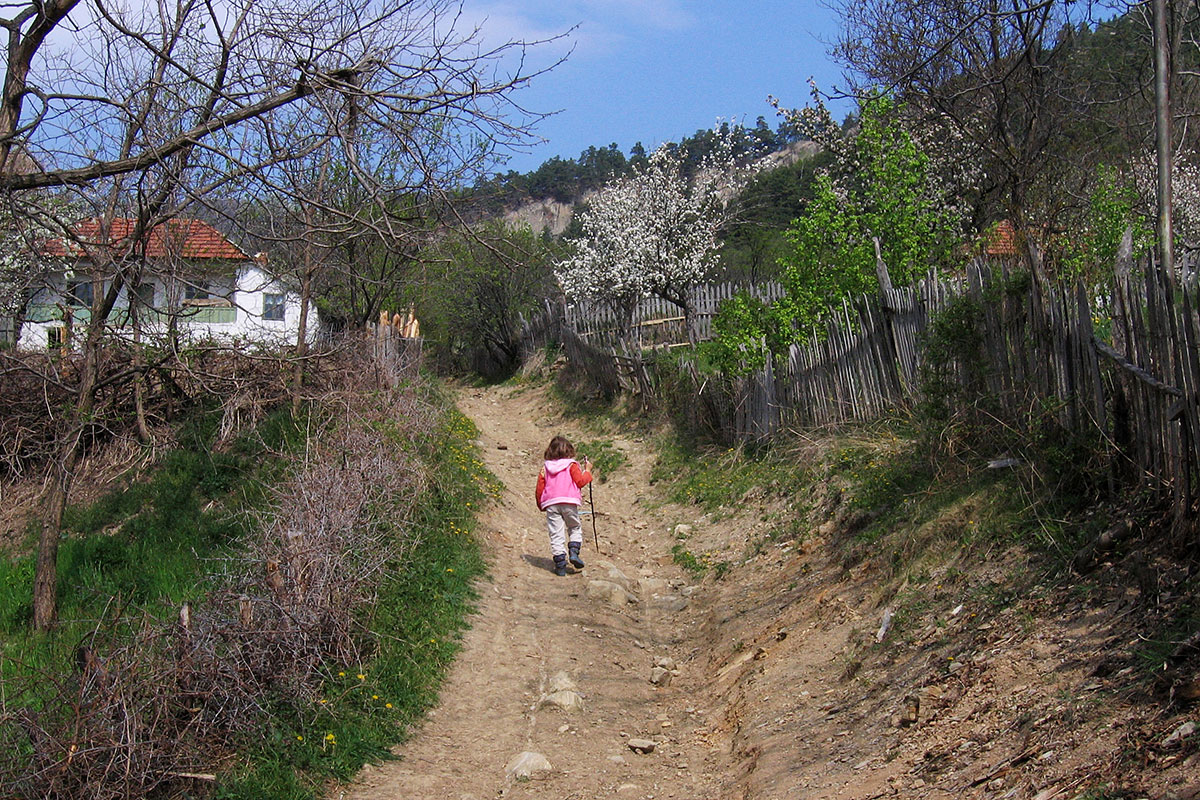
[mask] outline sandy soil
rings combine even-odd
[[[484,515],[480,531],[491,566],[490,582],[481,585],[482,602],[437,706],[419,732],[397,751],[400,761],[367,768],[343,796],[360,800],[384,798],[466,798],[718,797],[712,775],[722,760],[705,734],[704,715],[682,688],[653,686],[649,680],[656,658],[687,656],[689,610],[669,611],[683,602],[684,576],[672,562],[661,512],[646,508],[651,451],[643,442],[615,438],[614,446],[625,453],[629,463],[594,490],[601,552],[595,552],[591,522],[585,517],[584,571],[563,578],[553,575],[543,517],[532,501],[533,485],[546,443],[559,431],[576,441],[597,437],[550,412],[544,389],[500,388],[464,391],[458,405],[479,426],[484,460],[506,487],[502,499]],[[608,577],[611,570],[622,572],[638,602],[622,606],[588,596],[589,581]],[[566,671],[584,699],[581,712],[540,705],[554,675]],[[526,750],[544,754],[554,769],[521,780],[506,773],[509,762]],[[627,746],[628,739],[659,739],[654,753],[636,754]],[[665,587],[650,577],[672,582]]]
[[[543,388],[505,387],[463,391],[459,405],[478,424],[485,461],[507,488],[485,515],[480,531],[492,569],[478,611],[436,709],[391,762],[365,768],[353,785],[336,789],[332,796],[365,800],[389,798],[741,798],[745,799],[918,797],[1073,798],[1105,784],[1158,798],[1200,798],[1198,735],[1168,744],[1168,736],[1197,715],[1194,706],[1158,704],[1129,687],[1137,672],[1124,656],[1148,600],[1125,586],[1082,599],[1053,593],[993,607],[971,600],[979,573],[948,574],[932,588],[927,607],[875,642],[889,596],[879,592],[881,565],[869,560],[847,565],[819,536],[758,546],[764,511],[755,497],[717,517],[661,502],[647,478],[654,458],[650,442],[612,436],[629,463],[595,490],[600,553],[586,521],[585,571],[561,579],[552,574],[543,519],[530,498],[541,451],[555,432],[577,439],[601,438],[554,413]],[[671,559],[675,525],[693,526],[689,546],[735,564],[721,580],[711,574],[695,587]],[[542,703],[564,671],[583,697],[583,710],[569,711]],[[506,772],[513,758],[528,750],[546,755],[552,768],[522,779]],[[599,578],[626,584],[637,602],[618,605],[588,589]],[[652,667],[666,657],[678,667],[668,686],[651,684]],[[634,753],[629,740],[654,739],[654,752]]]

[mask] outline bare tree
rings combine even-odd
[[[1080,186],[1094,177],[1095,162],[1118,141],[1127,155],[1150,134],[1147,99],[1152,76],[1149,46],[1143,58],[1127,59],[1132,50],[1117,37],[1131,35],[1130,25],[1106,30],[1105,40],[1089,39],[1095,6],[1055,0],[934,0],[933,4],[911,0],[870,0],[858,2],[834,1],[844,27],[833,51],[850,72],[854,89],[892,92],[908,106],[918,124],[938,133],[927,137],[947,165],[967,163],[979,166],[972,174],[975,186],[948,186],[947,191],[968,193],[975,200],[977,225],[1003,215],[1020,224],[1033,217],[1040,226],[1050,222],[1063,204],[1087,195]],[[1108,47],[1113,55],[1099,54],[1099,47]]]
[[[376,0],[360,3],[319,0],[235,0],[219,3],[192,0],[126,7],[103,0],[51,0],[5,5],[6,71],[0,105],[0,188],[13,211],[13,226],[23,231],[37,226],[70,240],[79,217],[134,220],[132,230],[119,246],[75,240],[89,252],[95,291],[88,319],[75,343],[77,363],[68,382],[73,404],[63,427],[44,504],[34,589],[34,625],[44,629],[55,620],[56,562],[62,514],[101,386],[146,369],[136,361],[117,366],[110,358],[113,310],[145,264],[138,251],[158,225],[220,192],[244,191],[253,186],[281,190],[286,164],[327,148],[340,154],[342,169],[378,197],[392,197],[412,186],[386,186],[377,167],[382,152],[405,164],[413,185],[434,186],[479,166],[499,148],[522,140],[534,118],[514,103],[511,93],[538,72],[526,66],[527,42],[509,42],[488,50],[476,29],[461,29],[457,5],[449,0]],[[35,162],[37,169],[16,169],[17,157]]]

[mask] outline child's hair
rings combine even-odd
[[[559,434],[553,437],[545,451],[543,460],[550,461],[568,458],[573,458],[576,454],[575,447],[564,437]]]

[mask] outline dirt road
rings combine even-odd
[[[478,611],[437,707],[392,763],[367,768],[341,796],[358,800],[485,800],[489,798],[687,798],[691,800],[872,800],[885,797],[1066,800],[1081,795],[1200,799],[1200,753],[1186,706],[1164,708],[1137,683],[1136,660],[1121,653],[1120,642],[1139,642],[1141,601],[1124,582],[1096,583],[1085,601],[1067,585],[1018,594],[1003,602],[978,589],[1020,574],[1021,556],[1010,553],[974,564],[950,554],[901,584],[885,551],[848,559],[849,533],[837,534],[839,514],[817,494],[837,498],[836,485],[797,499],[784,488],[753,487],[740,501],[713,514],[663,503],[648,480],[654,456],[651,443],[611,437],[628,462],[595,490],[602,552],[596,553],[587,524],[584,573],[559,578],[552,573],[544,522],[531,497],[541,452],[555,432],[580,440],[601,438],[554,414],[545,388],[501,387],[463,392],[459,406],[479,425],[485,462],[506,486],[502,501],[487,510],[480,532],[491,568]],[[679,542],[722,568],[696,587],[673,562],[670,547]],[[524,777],[511,769],[523,752],[544,755],[543,769]],[[904,614],[901,631],[887,628],[893,606]],[[631,741],[653,742],[653,752],[634,752]],[[671,673],[668,685],[650,682]]]
[[[663,687],[649,681],[657,660],[683,661],[689,585],[670,557],[671,538],[659,514],[649,509],[650,447],[630,440],[613,440],[629,461],[595,491],[601,552],[594,551],[590,521],[586,517],[585,570],[564,578],[553,575],[543,517],[532,502],[533,484],[546,442],[559,431],[574,440],[597,438],[551,412],[544,388],[500,387],[464,392],[458,406],[478,424],[485,462],[506,487],[502,499],[483,516],[480,534],[491,568],[490,582],[482,584],[480,606],[436,708],[409,742],[396,750],[401,760],[367,768],[342,796],[356,800],[429,799],[650,797],[661,798],[716,797],[711,777],[719,757],[705,737],[703,710],[689,704],[686,678]],[[522,777],[508,769],[525,752],[544,754],[551,768]],[[630,740],[655,741],[653,753],[633,752]],[[572,690],[582,702],[582,709],[573,709]]]

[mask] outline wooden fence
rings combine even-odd
[[[794,345],[759,374],[740,379],[698,375],[688,359],[676,360],[692,382],[695,409],[708,409],[726,439],[765,439],[784,427],[817,427],[877,417],[931,398],[922,394],[930,385],[947,397],[984,397],[994,413],[1009,421],[1029,419],[1033,410],[1052,415],[1063,430],[1106,442],[1113,470],[1170,500],[1180,518],[1196,512],[1200,456],[1200,298],[1196,260],[1186,258],[1176,274],[1165,274],[1149,261],[1136,265],[1126,256],[1118,262],[1111,290],[1093,295],[1080,286],[1061,285],[1002,261],[976,261],[956,280],[927,279],[910,288],[891,289],[846,303],[806,345]],[[601,308],[547,309],[547,316],[558,316],[568,357],[608,394],[622,387],[652,401],[665,376],[655,375],[651,349],[688,343],[688,332],[677,308],[662,301],[645,301],[624,324]],[[693,341],[708,339],[719,302],[745,287],[727,284],[700,288],[693,295]],[[752,292],[768,301],[781,297],[782,288],[772,284]],[[940,343],[941,353],[930,353],[930,342]]]
[[[690,341],[702,341],[712,338],[712,325],[722,302],[743,291],[771,303],[784,295],[783,286],[775,281],[756,286],[736,283],[723,283],[693,287],[688,293],[691,315],[692,335],[690,339],[683,308],[659,297],[643,299],[633,310],[629,318],[623,318],[616,310],[603,304],[582,302],[567,306],[565,313],[565,324],[578,335],[582,341],[594,347],[609,348],[628,346],[638,348],[686,344]]]
[[[367,323],[366,332],[372,358],[381,379],[389,385],[394,387],[404,380],[415,377],[420,366],[423,350],[423,338],[407,336],[401,327],[390,324],[379,324]]]

